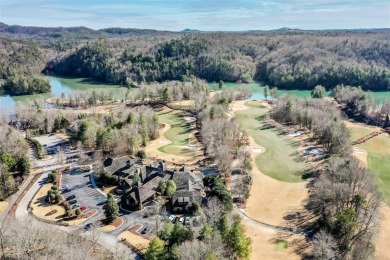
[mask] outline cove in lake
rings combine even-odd
[[[4,111],[7,113],[12,112],[17,102],[25,102],[42,99],[45,100],[51,97],[55,96],[59,97],[62,93],[66,94],[70,94],[76,91],[85,90],[98,89],[96,90],[102,89],[114,91],[114,93],[119,92],[123,89],[124,90],[128,89],[119,85],[115,85],[97,82],[87,78],[67,78],[55,76],[42,76],[48,80],[51,86],[51,93],[37,94],[32,95],[12,96],[5,94],[0,87],[0,112]]]
[[[121,99],[120,94],[124,92],[127,88],[123,86],[97,82],[87,78],[67,78],[55,76],[43,76],[50,81],[49,82],[51,86],[51,93],[19,96],[10,96],[3,93],[0,87],[0,113],[4,112],[8,113],[13,112],[16,102],[26,102],[40,99],[45,100],[54,96],[61,96],[62,93],[69,94],[79,90],[104,89],[110,91],[114,91],[116,99]],[[265,99],[263,92],[265,84],[261,82],[253,82],[244,85],[248,86],[253,94],[250,99],[257,100]],[[286,93],[302,98],[304,97],[311,98],[311,90],[288,90],[278,89],[278,96],[282,95]],[[384,91],[380,92],[370,92],[370,95],[379,102],[383,102],[385,100],[390,100],[390,91]],[[219,90],[219,83],[208,83],[209,90]],[[230,83],[226,82],[222,87],[236,88],[240,85],[236,83]],[[326,91],[326,95],[329,95],[330,91]],[[134,94],[137,91],[133,90]]]

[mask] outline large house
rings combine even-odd
[[[190,172],[183,168],[178,171],[167,170],[164,163],[161,162],[156,165],[131,165],[126,168],[124,164],[120,171],[122,175],[120,183],[117,191],[122,194],[122,206],[127,209],[132,210],[137,210],[142,209],[145,204],[155,199],[158,185],[161,180],[172,180],[175,182],[177,190],[170,200],[170,207],[173,212],[184,212],[192,210],[193,203],[196,201],[200,202],[203,191],[203,183],[201,174]],[[139,175],[137,184],[134,181],[134,175]],[[128,175],[123,174],[128,172]],[[130,169],[135,169],[131,171]]]
[[[144,205],[155,198],[158,185],[161,180],[171,180],[175,182],[176,186],[176,191],[170,200],[170,207],[173,212],[184,212],[192,210],[194,201],[201,202],[201,194],[203,194],[203,178],[202,174],[195,172],[190,172],[184,167],[176,171],[168,170],[166,166],[163,162],[159,162],[154,165],[145,165],[127,156],[115,158],[106,158],[103,163],[105,171],[111,174],[119,176],[120,182],[115,192],[122,195],[122,206],[127,209],[134,210],[142,209]],[[134,182],[136,174],[138,179],[137,183]]]

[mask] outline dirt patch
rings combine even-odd
[[[65,210],[64,207],[56,204],[50,204],[45,201],[46,197],[47,197],[47,193],[51,188],[54,184],[44,184],[39,190],[33,198],[30,204],[30,206],[32,210],[32,214],[39,218],[49,221],[51,221],[56,222],[61,221],[65,214]],[[54,210],[58,211],[54,214],[48,215],[48,213]]]
[[[0,213],[1,215],[3,211],[8,207],[9,203],[5,201],[0,201]]]
[[[293,253],[293,246],[290,245],[293,243],[287,243],[288,247],[286,249],[282,249],[278,248],[276,241],[278,235],[276,231],[266,228],[262,228],[258,226],[252,222],[248,220],[243,220],[242,222],[246,228],[246,233],[252,240],[252,248],[251,259],[255,260],[260,259],[301,259],[297,254]],[[291,242],[290,240],[286,242]]]
[[[99,229],[104,232],[109,232],[115,230],[120,227],[123,223],[123,219],[120,217],[116,218],[112,223],[103,226]],[[101,221],[104,222],[104,220]]]
[[[97,214],[98,211],[95,209],[93,209],[87,212],[88,213],[83,214],[77,218],[69,220],[64,219],[65,222],[69,224],[68,225],[72,226],[76,226],[79,225],[84,222],[88,219]]]
[[[143,237],[139,235],[133,233],[128,230],[119,235],[118,238],[120,241],[124,241],[130,245],[130,246],[135,248],[141,252],[141,253],[145,253],[147,249],[149,246],[150,240]]]

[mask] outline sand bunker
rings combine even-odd
[[[296,137],[301,135],[301,133],[297,132],[291,132],[287,135],[291,137]]]
[[[252,152],[256,153],[260,153],[263,152],[263,149],[258,147],[254,147],[253,149],[252,147]]]
[[[366,154],[366,151],[362,150],[364,149],[361,149],[354,147],[353,149],[354,153],[362,154]]]

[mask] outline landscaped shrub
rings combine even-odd
[[[51,182],[55,182],[57,179],[57,174],[53,172],[51,173],[49,173],[48,176],[48,181]]]
[[[140,150],[137,152],[137,156],[142,159],[145,159],[146,158],[146,154],[144,150]]]
[[[66,216],[69,217],[72,215],[72,209],[68,208],[67,210],[66,208]]]
[[[81,210],[80,209],[76,209],[75,212],[76,216],[80,216],[81,214]]]
[[[43,157],[43,152],[42,145],[39,143],[40,142],[36,140],[29,137],[26,137],[26,140],[32,145],[36,152],[36,154],[38,159],[42,159]]]
[[[59,191],[57,186],[55,185],[53,185],[49,191],[47,193],[47,201],[52,204],[59,203],[63,198]]]
[[[176,185],[174,181],[173,180],[169,180],[167,183],[165,191],[165,195],[169,197],[172,197],[173,195],[176,191]]]
[[[105,184],[113,185],[117,185],[119,182],[119,177],[111,174],[107,172],[105,172],[100,176],[99,181]]]

